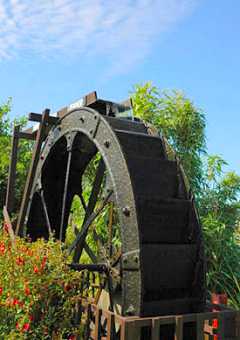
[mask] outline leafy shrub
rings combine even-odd
[[[75,308],[80,296],[82,282],[81,273],[73,271],[66,264],[66,254],[62,251],[60,243],[52,239],[47,242],[42,239],[32,243],[27,240],[16,237],[15,243],[12,244],[6,231],[0,231],[0,238],[0,335],[0,339],[72,339],[77,330],[78,325],[75,324]]]

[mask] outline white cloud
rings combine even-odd
[[[84,0],[0,0],[0,60],[13,57],[24,53],[41,55],[45,57],[54,56],[82,57],[87,55],[94,56],[105,56],[110,64],[110,68],[114,67],[116,71],[127,69],[146,56],[155,40],[163,32],[171,28],[181,19],[190,13],[196,0]]]

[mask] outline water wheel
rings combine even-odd
[[[40,237],[49,238],[49,233],[54,232],[56,238],[65,242],[72,257],[71,267],[97,272],[104,277],[105,283],[104,289],[108,296],[108,308],[116,310],[123,315],[135,315],[146,316],[199,312],[205,308],[205,274],[202,235],[192,195],[187,191],[178,162],[168,159],[162,139],[156,136],[149,135],[146,127],[142,122],[106,116],[90,108],[80,108],[67,113],[51,130],[42,149],[28,206],[25,232],[34,240]],[[81,211],[82,217],[69,243],[68,236],[68,227],[71,216],[72,203],[78,197],[81,202]]]

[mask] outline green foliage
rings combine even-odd
[[[0,281],[0,315],[1,319],[0,326],[0,339],[49,339],[69,339],[70,335],[76,333],[78,328],[75,323],[75,306],[79,299],[79,295],[83,283],[81,273],[70,270],[66,263],[66,255],[61,249],[60,243],[51,239],[47,242],[41,239],[33,243],[29,243],[28,240],[17,238],[13,246],[8,236],[7,232],[0,232],[0,270],[1,274]]]
[[[142,86],[140,85],[135,86],[135,91],[132,95],[134,115],[146,122],[152,124],[158,129],[159,133],[165,136],[170,144],[176,152],[182,163],[193,190],[197,193],[200,187],[203,175],[202,170],[202,160],[201,155],[205,153],[206,149],[205,136],[205,117],[203,113],[195,107],[193,103],[180,91],[161,91],[149,82]]]
[[[224,173],[223,168],[227,163],[220,157],[216,155],[210,156],[206,159],[205,170],[206,175],[203,184],[199,201],[199,210],[203,227],[205,242],[205,249],[207,261],[207,267],[208,271],[207,278],[207,282],[209,291],[213,291],[219,293],[224,292],[228,294],[231,303],[234,307],[239,308],[240,296],[240,291],[238,282],[240,282],[240,261],[239,230],[240,204],[239,200],[240,184],[240,176],[233,172]]]
[[[217,220],[220,225],[223,224],[230,229],[238,226],[239,222],[240,202],[239,203],[240,185],[240,176],[233,172],[223,173],[223,166],[228,164],[220,157],[215,155],[213,156],[208,156],[205,166],[204,171],[206,175],[202,184],[202,188],[199,201],[199,207],[200,215],[204,218],[210,215]]]
[[[11,123],[9,115],[11,108],[11,98],[4,104],[0,105],[0,207],[2,208],[4,204],[5,200],[7,184],[8,172],[10,160],[11,146],[11,136],[14,124],[24,127],[27,121],[24,118],[16,119]],[[28,167],[30,160],[32,148],[32,143],[24,140],[20,140],[19,144],[19,148],[17,170],[17,177],[15,189],[16,189],[16,204],[14,208],[15,212],[19,206],[20,201]],[[1,215],[0,218],[1,221]]]

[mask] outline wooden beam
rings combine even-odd
[[[32,128],[19,132],[19,138],[22,139],[32,140],[36,140],[37,132],[37,130],[33,131],[33,129]]]
[[[12,141],[11,151],[10,162],[8,178],[7,188],[6,199],[5,203],[7,211],[11,214],[14,208],[15,190],[16,174],[16,170],[18,151],[19,137],[20,125],[19,125],[14,126]]]
[[[76,106],[76,108],[79,107],[87,107],[94,103],[98,100],[97,97],[97,92],[95,91],[92,92],[86,95],[81,99],[75,103],[72,103],[71,105],[64,107],[57,111],[57,115],[60,119],[61,118],[67,114],[70,110]]]
[[[42,122],[42,114],[30,112],[28,116],[29,121],[40,122]],[[53,116],[49,116],[47,120],[47,123],[51,125],[53,125],[57,123],[59,119],[58,117]]]
[[[5,205],[3,208],[3,212],[4,220],[7,225],[7,230],[11,239],[12,243],[13,245],[15,241],[15,237],[12,225],[8,211]]]
[[[26,182],[23,196],[21,206],[17,223],[16,234],[22,236],[23,236],[23,232],[24,228],[26,214],[33,183],[37,167],[38,161],[39,161],[42,144],[44,140],[46,131],[47,123],[48,123],[50,110],[46,109],[41,116],[41,120],[35,143],[32,159]]]

